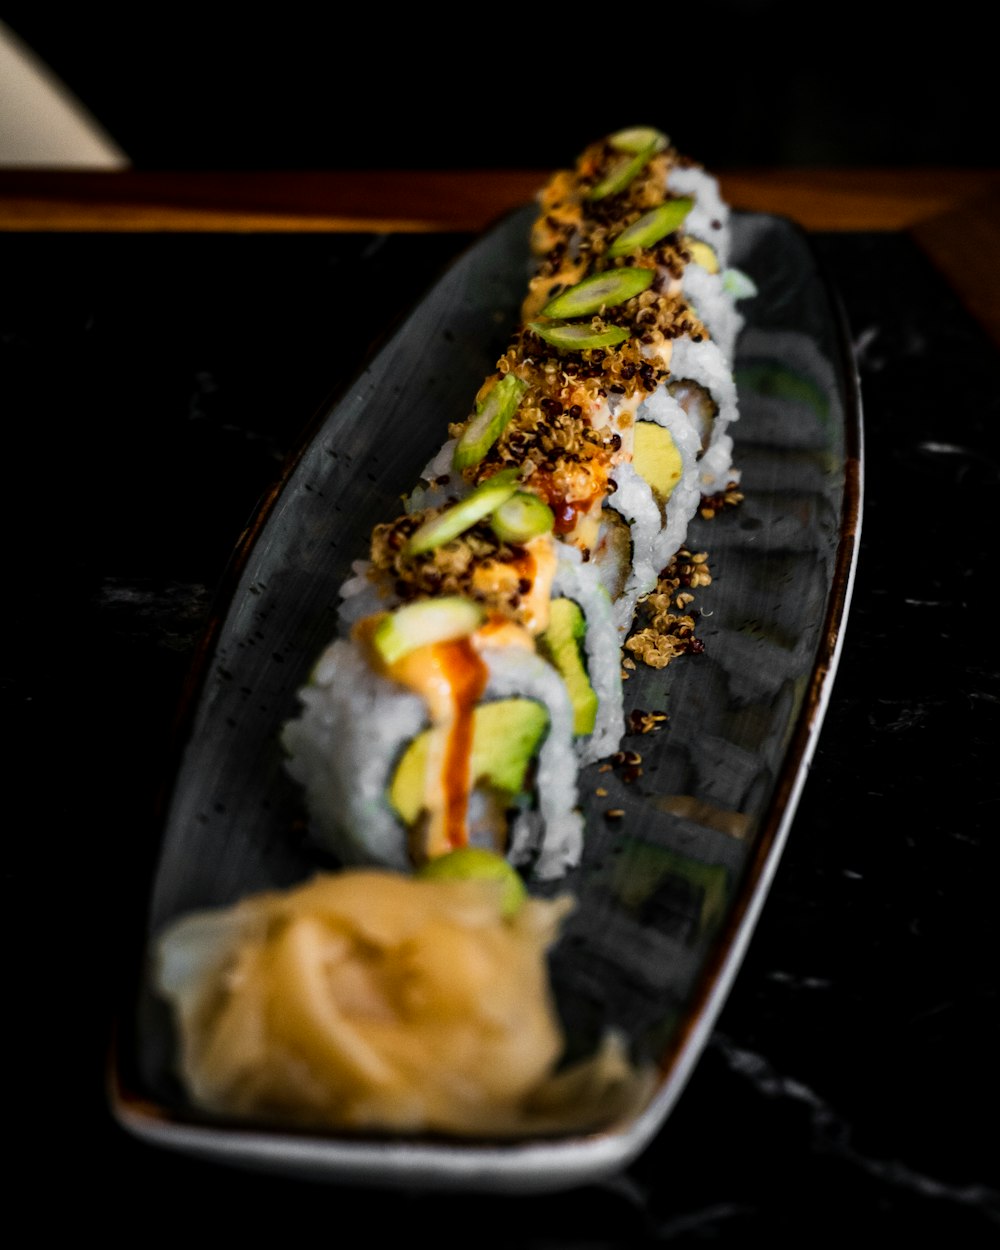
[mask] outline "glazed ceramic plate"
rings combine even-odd
[[[657,731],[628,737],[623,745],[641,756],[641,769],[591,767],[580,776],[587,831],[581,865],[545,892],[571,890],[579,901],[551,955],[552,983],[572,1053],[586,1053],[609,1027],[625,1033],[636,1055],[660,1072],[648,1102],[599,1133],[522,1142],[482,1143],[299,1135],[214,1124],[188,1107],[173,1071],[174,1038],[166,1009],[146,984],[120,1037],[112,1067],[112,1104],[119,1123],[145,1140],[189,1154],[270,1171],[384,1186],[522,1191],[557,1189],[598,1179],[628,1164],[662,1126],[696,1061],[740,963],[790,829],[834,679],[853,579],[860,523],[862,478],[860,397],[844,319],[804,235],[784,219],[736,213],[732,263],[753,277],[759,292],[741,305],[747,320],[735,362],[742,415],[733,430],[745,501],[691,527],[687,546],[708,552],[714,583],[699,593],[701,654],[686,656],[660,671],[638,667],[626,683],[627,709],[667,714]],[[301,793],[285,774],[277,731],[297,711],[296,690],[335,631],[338,592],[377,522],[391,517],[506,345],[527,282],[529,207],[502,220],[456,262],[320,423],[247,535],[234,564],[228,610],[205,641],[194,708],[165,824],[150,913],[150,935],[192,909],[228,904],[261,888],[289,886],[333,864],[306,835]]]

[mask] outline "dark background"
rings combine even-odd
[[[996,1246],[1000,1207],[995,1138],[998,1025],[996,963],[998,673],[992,627],[998,411],[996,346],[966,314],[910,239],[897,233],[818,235],[813,243],[836,279],[853,333],[866,410],[866,503],[858,577],[838,679],[791,837],[745,962],[687,1089],[653,1146],[620,1176],[558,1196],[387,1194],[241,1174],[142,1145],[110,1121],[101,1077],[121,966],[130,962],[156,847],[149,829],[176,706],[210,600],[241,527],[316,405],[355,370],[367,345],[468,240],[460,236],[17,236],[1,239],[0,370],[8,459],[4,700],[16,739],[7,771],[23,808],[5,850],[12,1139],[18,1149],[10,1209],[41,1227],[189,1236],[195,1229],[337,1236],[358,1225],[390,1244],[421,1234],[507,1244],[850,1245],[860,1232],[893,1245],[923,1237],[945,1246]],[[262,25],[244,8],[225,20],[176,9],[112,14],[9,5],[3,19],[61,75],[141,168],[556,167],[608,128],[651,121],[712,170],[741,165],[997,165],[985,37],[961,10],[938,14],[938,27],[880,23],[878,6],[820,10],[767,1],[632,14],[605,10],[590,32],[543,24],[535,11],[479,10],[473,30],[424,10],[408,25],[386,15]],[[334,283],[353,294],[349,315],[328,293]]]
[[[580,9],[480,5],[462,20],[450,6],[387,10],[365,5],[274,9],[100,6],[5,5],[4,21],[57,72],[140,169],[190,169],[558,167],[602,133],[627,125],[656,124],[668,132],[680,148],[713,169],[744,165],[995,165],[998,153],[991,39],[971,11],[928,10],[934,18],[918,17],[915,7],[854,0],[822,7],[779,0],[716,0],[708,5]]]
[[[81,1228],[186,1238],[196,1231],[302,1240],[364,1229],[375,1245],[462,1244],[610,1246],[851,1247],[862,1229],[875,1244],[995,1250],[1000,1232],[1000,1178],[995,1138],[1000,1015],[997,1009],[999,668],[995,640],[995,512],[1000,474],[997,350],[909,238],[891,232],[813,235],[813,246],[836,280],[853,333],[864,401],[866,493],[858,573],[837,680],[793,828],[746,957],[690,1081],[662,1130],[635,1164],[604,1181],[549,1196],[386,1192],[243,1173],[142,1144],[111,1122],[103,1085],[110,1022],[121,1005],[119,979],[138,957],[159,826],[154,800],[170,769],[173,719],[211,600],[239,532],[318,402],[358,368],[369,336],[388,327],[468,239],[457,235],[137,234],[24,235],[0,232],[0,395],[8,460],[3,664],[0,691],[13,736],[5,761],[16,812],[4,848],[8,1085],[6,1128],[16,1150],[8,1211],[78,1239]]]

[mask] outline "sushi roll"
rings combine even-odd
[[[464,845],[488,848],[541,880],[562,876],[582,857],[583,826],[577,803],[578,770],[616,752],[623,736],[622,651],[640,605],[684,545],[690,522],[703,503],[738,484],[731,429],[739,414],[730,358],[741,327],[729,262],[729,215],[714,178],[679,154],[661,131],[635,127],[588,146],[571,170],[558,171],[542,190],[530,240],[534,261],[518,320],[505,349],[416,481],[399,516],[375,526],[366,556],[356,561],[341,590],[340,631],[321,656],[282,735],[290,773],[303,787],[314,835],[345,863],[413,870]]]
[[[739,479],[732,467],[732,444],[726,430],[737,414],[731,371],[735,342],[745,322],[736,302],[756,292],[749,277],[730,267],[730,214],[713,176],[679,154],[661,132],[641,127],[614,134],[584,150],[572,171],[559,172],[539,195],[540,213],[531,236],[538,263],[522,313],[526,318],[556,301],[568,286],[579,285],[588,276],[615,266],[634,265],[651,268],[655,275],[651,290],[672,301],[671,307],[658,309],[654,326],[673,349],[650,340],[649,323],[655,319],[647,304],[640,322],[631,329],[644,343],[645,355],[702,430],[703,493],[714,494]]]

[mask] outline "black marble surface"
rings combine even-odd
[[[891,234],[825,234],[814,240],[842,295],[860,363],[866,428],[866,493],[860,561],[838,678],[790,839],[739,976],[686,1090],[650,1148],[622,1174],[601,1185],[527,1198],[369,1191],[249,1175],[146,1147],[117,1128],[107,1112],[102,1075],[111,1017],[136,955],[156,841],[156,799],[168,769],[171,722],[198,634],[240,530],[316,408],[353,376],[365,353],[467,240],[462,236],[7,235],[0,238],[0,404],[6,433],[4,672],[8,775],[15,816],[7,829],[4,881],[12,1009],[7,1035],[20,1173],[46,1172],[53,1195],[73,1195],[44,1214],[93,1225],[127,1206],[164,1234],[203,1228],[339,1236],[359,1220],[366,1236],[482,1237],[513,1244],[744,1244],[748,1234],[792,1245],[841,1244],[847,1236],[928,1237],[961,1248],[1000,1243],[1000,1169],[995,1132],[1000,1015],[997,1004],[1000,678],[992,613],[1000,471],[1000,355],[908,238]],[[37,1196],[15,1184],[9,1202],[38,1214]]]

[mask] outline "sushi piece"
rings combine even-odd
[[[726,279],[731,241],[730,211],[713,176],[677,151],[665,134],[650,128],[635,128],[615,133],[585,148],[571,170],[558,171],[538,195],[539,215],[532,230],[532,246],[537,262],[525,308],[539,307],[561,286],[576,284],[602,260],[641,251],[657,266],[664,284],[677,284],[692,279],[705,304],[704,318],[708,322],[730,319],[739,285]]]
[[[702,449],[694,417],[667,395],[649,406],[669,374],[669,361],[683,334],[703,332],[677,292],[666,296],[650,288],[655,271],[639,264],[618,266],[598,274],[598,294],[584,283],[563,293],[560,299],[520,329],[498,366],[494,386],[512,377],[525,386],[518,406],[491,443],[461,470],[464,484],[485,482],[498,472],[517,472],[522,490],[538,494],[553,511],[555,537],[599,564],[605,586],[613,597],[619,629],[626,628],[638,596],[652,588],[656,574],[672,553],[668,543],[679,544],[698,503],[694,464]],[[548,314],[583,307],[587,321],[565,321]],[[459,446],[474,418],[454,428],[455,446]],[[628,533],[608,533],[622,516]],[[564,331],[581,326],[584,334],[563,338]],[[601,315],[591,315],[594,299],[600,301]]]
[[[577,757],[574,745],[574,712],[569,692],[558,671],[538,654],[528,633],[511,622],[481,617],[470,600],[423,600],[410,607],[440,607],[461,617],[460,605],[467,605],[481,625],[457,636],[417,644],[387,663],[376,642],[378,627],[399,622],[408,609],[364,619],[350,639],[338,639],[327,648],[300,694],[301,713],[285,725],[282,736],[291,775],[304,787],[314,836],[346,864],[377,864],[407,871],[460,846],[477,845],[499,852],[543,879],[562,875],[580,859],[583,821],[577,808]]]
[[[355,562],[355,575],[343,586],[340,619],[347,632],[366,615],[439,594],[460,594],[527,631],[540,654],[554,666],[568,686],[573,707],[575,745],[581,761],[589,762],[616,749],[624,724],[621,676],[615,658],[620,643],[608,595],[594,564],[585,564],[579,549],[555,538],[553,514],[535,494],[515,489],[508,503],[486,516],[477,518],[480,500],[490,498],[502,474],[489,479],[458,501],[450,496],[445,504],[404,514],[375,528],[368,561]],[[419,530],[455,516],[476,519],[465,529],[447,528],[448,540],[413,553],[410,543]],[[513,519],[514,529],[504,528],[505,508],[521,510]]]

